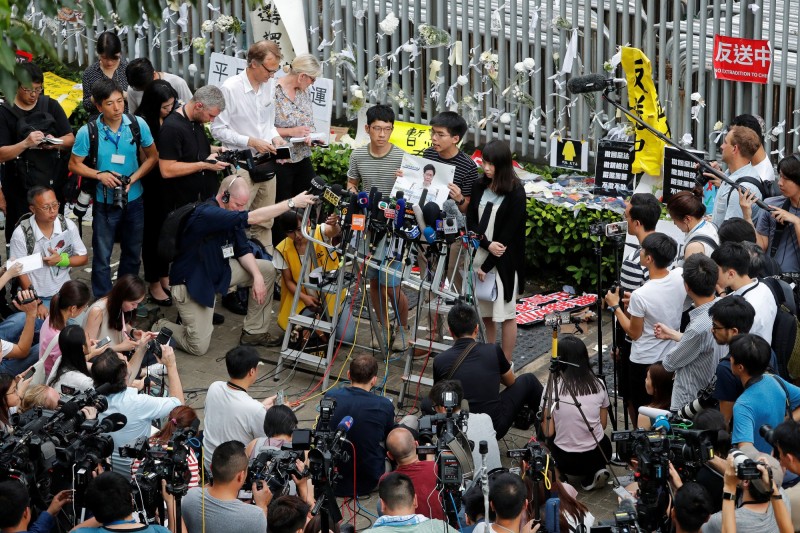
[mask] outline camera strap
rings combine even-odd
[[[456,371],[464,361],[469,354],[478,343],[474,340],[470,345],[465,348],[448,372],[444,379],[447,380],[451,379]]]
[[[788,391],[782,380],[772,374],[768,374],[773,378],[775,382],[779,384],[782,389],[785,395],[785,420],[791,419],[791,405]]]

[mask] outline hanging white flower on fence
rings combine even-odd
[[[510,113],[506,112],[501,115],[499,119],[502,124],[510,124],[512,120],[512,117]]]
[[[379,27],[382,33],[386,35],[391,35],[395,32],[398,27],[400,22],[399,20],[391,10],[379,24]]]
[[[423,24],[418,27],[418,30],[420,45],[425,48],[433,48],[445,46],[450,46],[451,42],[451,38],[448,32],[431,25]]]
[[[465,75],[459,75],[457,78],[457,84],[460,86],[465,86],[468,84],[469,80],[467,76]]]
[[[201,28],[203,33],[210,33],[214,31],[214,22],[210,20],[205,20],[202,24]]]
[[[203,37],[195,37],[192,42],[192,46],[196,52],[200,55],[204,55],[206,51],[208,44],[208,40]]]

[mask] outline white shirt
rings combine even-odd
[[[218,381],[211,384],[207,391],[204,409],[205,413],[204,422],[204,461],[206,466],[210,466],[212,455],[218,445],[233,440],[241,442],[246,445],[252,440],[265,436],[263,425],[266,412],[266,407],[260,402],[250,397],[248,393],[228,387],[226,382]]]
[[[679,329],[683,304],[686,297],[686,292],[682,276],[683,268],[674,268],[664,278],[648,280],[642,287],[632,292],[628,309],[632,317],[644,318],[644,322],[642,335],[632,343],[630,361],[639,364],[651,364],[662,360],[672,346],[673,341],[657,339],[654,334],[654,327],[656,323],[662,323],[675,330]]]
[[[684,256],[688,245],[696,236],[706,236],[710,238],[719,245],[719,239],[716,227],[710,222],[704,220],[699,223],[689,232],[685,236],[684,242],[680,246],[676,262],[676,266],[682,266],[684,261]],[[708,257],[710,257],[714,250],[708,243],[698,240],[697,242],[703,246],[704,254]]]
[[[767,285],[762,284],[758,280],[740,288],[732,293],[743,296],[745,300],[751,304],[755,310],[755,318],[749,333],[759,336],[771,344],[774,321],[777,313],[777,306],[772,292]]]
[[[722,182],[717,192],[712,213],[712,222],[718,227],[726,220],[735,217],[742,217],[743,215],[739,201],[739,195],[738,188],[733,188],[727,182]],[[741,178],[747,176],[757,178],[758,176],[753,167],[749,163],[728,176],[730,180],[737,184]],[[751,183],[743,182],[740,186],[749,189],[759,200],[763,200],[762,195],[757,186]],[[753,205],[752,210],[752,219],[757,221],[757,215],[760,210],[757,205]]]
[[[34,239],[33,254],[39,253],[48,256],[53,255],[48,249],[53,248],[59,254],[65,252],[71,257],[87,255],[87,250],[79,235],[77,226],[71,220],[65,219],[67,228],[62,228],[59,218],[55,219],[51,237],[47,238],[40,229],[34,217],[30,217],[30,221]],[[45,266],[40,269],[28,273],[30,281],[40,297],[49,298],[56,294],[64,283],[70,280],[71,267]],[[13,233],[10,245],[10,257],[18,258],[28,256],[23,227],[18,226]]]
[[[775,180],[775,171],[769,158],[770,157],[765,157],[760,163],[753,165],[752,164],[753,168],[757,173],[763,182]]]
[[[191,99],[193,95],[186,82],[183,78],[168,72],[159,72],[160,79],[169,83],[178,94],[178,103],[185,104]],[[127,101],[130,114],[134,114],[140,105],[143,96],[143,92],[129,87],[127,91]]]
[[[260,85],[258,91],[254,90],[247,76],[247,69],[237,75],[227,79],[220,88],[225,98],[226,105],[225,109],[211,124],[211,132],[214,138],[220,141],[225,148],[241,150],[247,148],[248,139],[252,137],[269,142],[274,138],[280,136],[274,125],[275,116],[274,93],[274,78]]]

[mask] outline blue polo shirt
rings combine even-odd
[[[732,444],[736,445],[742,442],[752,442],[757,450],[763,453],[772,453],[772,447],[759,435],[759,428],[766,423],[773,428],[784,421],[787,396],[790,404],[790,411],[800,406],[800,389],[777,376],[769,374],[764,374],[761,379],[749,385],[739,397],[733,407],[733,421]],[[786,388],[786,393],[779,383],[779,379]]]
[[[248,216],[247,211],[231,211],[221,208],[214,198],[196,206],[186,224],[186,228],[180,240],[180,250],[170,269],[170,281],[172,285],[184,284],[193,300],[204,306],[214,308],[215,293],[226,294],[229,287],[232,275],[228,260],[223,255],[223,247],[233,246],[234,259],[251,252],[247,242],[245,230],[249,226],[247,222]]]
[[[138,170],[139,166],[137,150],[130,127],[131,122],[127,116],[123,115],[121,127],[117,133],[110,130],[101,119],[103,115],[99,115],[96,120],[98,131],[98,149],[96,170],[103,171],[110,171],[129,176]],[[84,125],[77,133],[72,152],[79,157],[87,157],[89,153],[89,140],[88,127]],[[141,145],[146,148],[152,145],[154,141],[148,125],[142,118],[137,116],[141,137]],[[98,181],[95,200],[104,203],[113,203],[113,192]],[[141,180],[137,180],[130,188],[128,195],[128,201],[137,200],[143,193]],[[124,158],[124,163],[112,162],[112,157],[116,155]]]

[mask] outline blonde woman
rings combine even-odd
[[[311,87],[322,74],[321,62],[314,55],[302,54],[295,57],[289,66],[285,68],[287,74],[276,81],[274,100],[275,104],[275,127],[282,138],[288,142],[292,138],[305,138],[302,142],[290,143],[291,159],[279,160],[276,170],[276,203],[289,199],[309,189],[310,183],[315,174],[311,161],[311,140],[309,135],[315,131],[313,117],[313,91]],[[285,237],[285,228],[277,228],[277,220],[273,230],[273,244],[277,246]]]

